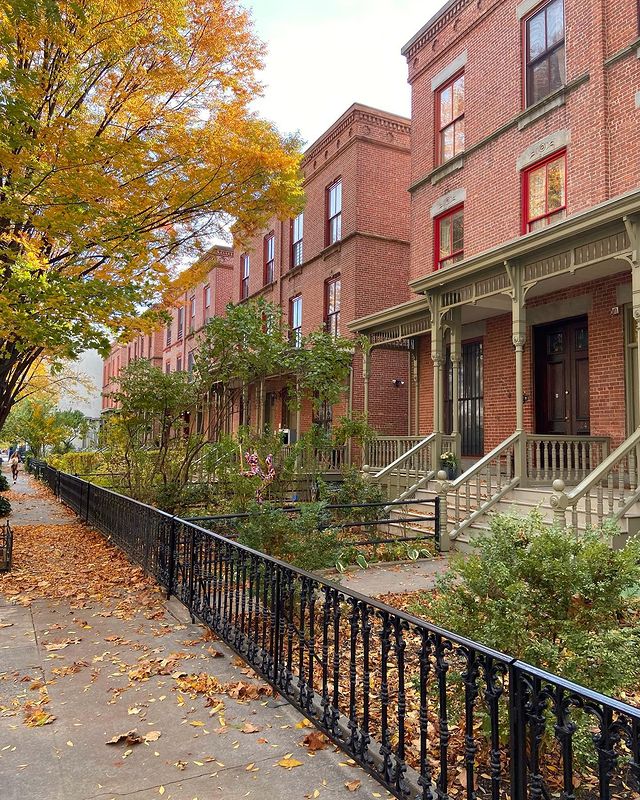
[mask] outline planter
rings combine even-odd
[[[442,468],[447,474],[447,479],[451,481],[457,478],[460,474],[460,470],[458,465],[443,465]]]

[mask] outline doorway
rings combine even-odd
[[[483,410],[483,341],[479,339],[463,342],[461,349],[461,361],[459,367],[459,391],[458,412],[459,428],[461,436],[461,455],[465,457],[477,457],[482,455],[484,451]],[[453,406],[452,402],[453,384],[453,367],[450,355],[450,348],[447,348],[447,358],[445,368],[445,419],[446,431],[451,433],[453,425]]]
[[[534,329],[535,365],[536,431],[541,434],[575,436],[590,435],[589,387],[589,360],[588,319],[584,317],[558,321],[548,325],[540,326]]]

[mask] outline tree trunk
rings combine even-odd
[[[13,407],[19,399],[22,390],[28,382],[31,369],[40,357],[43,349],[33,347],[20,350],[20,342],[0,338],[0,431],[4,425]]]

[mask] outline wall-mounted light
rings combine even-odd
[[[404,380],[396,378],[392,380],[392,384],[397,388],[403,387],[405,383]]]

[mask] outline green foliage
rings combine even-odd
[[[16,404],[7,419],[1,431],[2,439],[13,442],[26,441],[33,454],[37,457],[42,457],[47,449],[68,446],[87,421],[80,411],[59,411],[51,401],[35,398],[25,399]]]
[[[359,444],[365,446],[373,442],[377,435],[375,429],[369,425],[364,415],[358,414],[353,414],[350,416],[345,416],[338,420],[337,424],[332,428],[332,436],[333,440],[336,445],[342,445],[347,444],[350,440]]]
[[[8,517],[11,513],[11,506],[9,501],[4,497],[0,495],[0,518]]]
[[[10,485],[7,478],[4,474],[0,474],[0,492],[6,491],[10,489]]]
[[[537,511],[524,518],[498,514],[492,519],[491,534],[479,541],[479,554],[455,560],[450,571],[440,583],[435,596],[425,595],[416,610],[436,623],[528,662],[605,693],[614,693],[637,684],[640,677],[640,607],[637,588],[640,583],[640,543],[631,542],[621,551],[610,549],[607,537],[595,530],[577,538],[572,532],[549,527]]]
[[[47,458],[47,462],[53,467],[67,473],[79,475],[92,475],[96,473],[101,473],[106,469],[104,455],[102,452],[94,451],[72,451],[59,455],[52,455]]]
[[[241,521],[238,527],[238,538],[241,543],[310,571],[327,567],[334,563],[340,551],[340,545],[336,531],[328,528],[321,531],[320,527],[328,523],[328,515],[323,503],[302,504],[299,508],[299,513],[289,513],[268,503],[258,505],[254,503],[250,508],[248,518]]]

